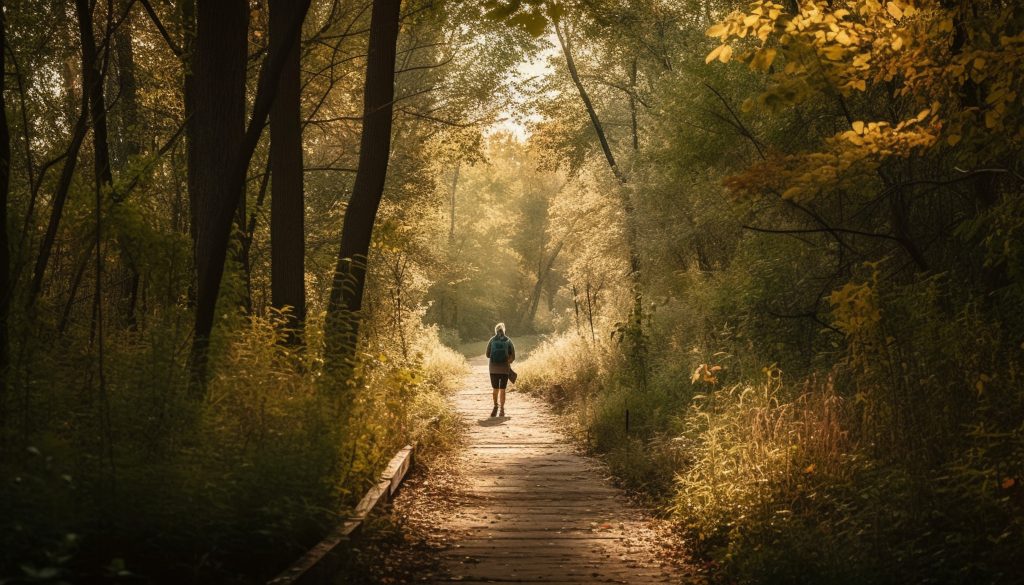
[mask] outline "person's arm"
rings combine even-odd
[[[514,362],[516,357],[514,344],[513,344],[511,340],[509,340],[509,358],[508,362],[510,363]]]
[[[485,357],[490,358],[491,354],[491,342],[489,339],[485,352]]]

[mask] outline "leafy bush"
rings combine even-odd
[[[596,342],[571,333],[545,342],[522,367],[522,387],[547,396],[576,422],[574,434],[606,459],[617,476],[655,498],[674,517],[681,532],[727,582],[794,583],[1017,582],[1015,553],[1024,543],[1024,455],[1021,355],[1012,332],[947,274],[906,282],[880,279],[880,263],[863,268],[830,296],[831,326],[845,337],[840,352],[818,342],[819,355],[808,361],[777,349],[765,352],[802,365],[832,362],[827,374],[783,373],[776,364],[753,368],[758,348],[785,337],[787,329],[761,329],[742,317],[731,327],[714,327],[715,316],[752,312],[758,302],[715,305],[714,297],[738,290],[728,273],[692,279],[694,297],[659,305],[646,322],[652,378],[645,390],[637,389],[634,369],[627,366],[631,350],[613,339]],[[747,281],[746,287],[768,286],[763,281]],[[630,432],[625,429],[625,409],[630,411]]]
[[[24,439],[32,446],[22,457],[6,459],[0,491],[2,576],[32,580],[141,578],[163,582],[245,582],[271,576],[323,536],[356,503],[393,452],[423,430],[422,423],[434,416],[447,416],[444,396],[465,372],[465,360],[440,344],[433,330],[420,331],[415,344],[416,357],[404,366],[397,346],[361,361],[357,396],[347,402],[319,379],[318,323],[309,323],[306,348],[287,345],[279,320],[247,318],[218,340],[217,359],[205,401],[189,396],[183,352],[187,339],[172,324],[149,328],[145,338],[127,336],[107,346],[106,404],[92,381],[76,377],[93,356],[38,350],[26,367],[37,372],[32,409],[34,431]]]

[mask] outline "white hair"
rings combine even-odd
[[[499,322],[495,327],[495,334],[505,334],[505,325],[503,322]]]

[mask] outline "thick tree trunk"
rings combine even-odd
[[[327,363],[332,373],[339,375],[338,382],[346,382],[353,367],[359,329],[369,250],[375,218],[383,194],[390,152],[397,42],[401,0],[373,0],[364,95],[364,109],[358,169],[344,219],[340,250],[331,290],[326,323]]]
[[[103,274],[102,233],[102,206],[104,193],[108,192],[113,182],[110,157],[105,95],[103,77],[106,62],[100,62],[95,40],[91,0],[75,0],[82,54],[83,90],[89,92],[89,108],[92,127],[94,170],[94,187],[96,224],[95,247],[95,284],[91,330],[99,336],[100,360],[100,376],[102,380],[102,326],[102,280]],[[108,2],[107,11],[112,10],[112,2]]]
[[[190,129],[190,188],[194,201],[197,281],[195,329],[191,354],[191,378],[193,395],[203,396],[206,381],[209,341],[233,222],[245,189],[248,167],[274,101],[278,81],[291,45],[298,42],[304,18],[311,0],[295,0],[299,5],[289,26],[287,41],[275,51],[269,51],[261,67],[250,122],[239,137],[233,122],[226,126],[221,119],[225,109],[221,88],[233,97],[240,85],[242,120],[244,124],[244,93],[248,4],[243,0],[199,0],[191,100],[193,111]],[[225,78],[216,76],[223,71],[234,77],[225,89]],[[233,51],[229,59],[224,56],[225,48]]]
[[[302,137],[300,103],[300,43],[291,43],[278,84],[277,95],[270,113],[270,171],[272,180],[270,229],[271,245],[271,303],[277,309],[291,307],[289,324],[293,332],[287,338],[292,342],[297,341],[306,315],[304,253],[304,202]],[[283,50],[280,46],[288,41],[288,26],[300,7],[291,0],[270,0],[270,51]]]
[[[238,202],[244,194],[244,185],[233,185],[226,170],[233,164],[245,131],[245,94],[249,6],[247,0],[199,0],[196,5],[196,30],[191,67],[191,86],[186,89],[186,109],[191,109],[188,125],[188,175],[193,224],[194,250],[196,273],[196,308],[193,356],[196,389],[202,388],[205,382],[207,354],[232,219]]]
[[[103,65],[99,60],[94,36],[92,8],[90,0],[75,0],[81,45],[82,60],[83,90],[89,93],[89,111],[92,124],[92,134],[95,181],[100,190],[109,187],[113,182],[110,161],[108,132],[104,86],[102,76]]]
[[[130,15],[119,27],[114,36],[114,48],[117,71],[117,83],[119,94],[116,105],[119,109],[118,123],[118,164],[125,164],[141,153],[141,147],[137,139],[139,128],[138,88],[133,43],[133,30]],[[133,0],[121,0],[120,10],[124,11],[129,9],[128,3]]]

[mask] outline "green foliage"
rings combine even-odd
[[[638,322],[628,298],[629,285],[613,278],[590,335],[586,317],[563,321],[562,333],[523,364],[521,386],[546,395],[576,421],[576,437],[604,456],[617,476],[655,496],[719,582],[798,583],[1017,582],[1013,556],[1021,545],[1021,372],[1020,187],[1020,108],[1003,97],[1020,89],[1017,41],[1021,10],[983,2],[954,7],[936,2],[865,2],[801,3],[796,14],[775,3],[713,4],[679,19],[682,29],[659,44],[647,36],[640,52],[630,28],[602,18],[603,4],[567,14],[577,29],[581,68],[607,123],[615,154],[625,153],[623,101],[608,99],[626,83],[622,64],[637,54],[646,108],[639,109],[640,145],[626,165],[642,238],[644,315]],[[601,160],[594,143],[560,115],[539,138],[579,170]],[[673,67],[658,69],[656,47],[701,46],[705,30],[719,40],[698,55],[669,50]],[[575,96],[560,74],[562,91],[545,113],[561,114]],[[585,274],[588,253],[573,251],[570,274]],[[641,340],[650,353],[638,363],[633,340]],[[646,386],[637,383],[640,366],[650,374]],[[965,144],[983,133],[992,140]]]
[[[552,301],[562,281],[559,271],[562,250],[573,242],[586,227],[580,219],[564,215],[574,211],[563,206],[571,195],[564,173],[545,168],[535,148],[521,142],[511,133],[496,133],[484,143],[487,160],[470,166],[458,165],[455,170],[447,169],[451,182],[443,188],[448,199],[438,211],[446,229],[433,234],[432,248],[444,251],[440,273],[433,278],[425,298],[429,305],[425,318],[466,340],[487,339],[496,322],[508,322],[512,335],[551,328]]]
[[[143,578],[197,582],[248,582],[246,575],[270,576],[317,539],[353,506],[393,452],[423,430],[422,425],[433,416],[448,416],[443,397],[465,373],[465,360],[440,345],[431,330],[421,331],[412,349],[415,358],[403,367],[400,348],[394,343],[377,356],[362,360],[356,400],[344,404],[321,387],[319,357],[314,350],[286,346],[279,319],[249,318],[221,341],[207,400],[197,403],[187,395],[184,330],[167,323],[149,329],[148,338],[130,337],[108,346],[106,378],[109,401],[107,419],[93,380],[74,380],[75,367],[90,369],[91,355],[55,355],[40,350],[27,365],[39,387],[32,399],[36,431],[27,437],[7,436],[31,444],[23,455],[5,461],[3,491],[4,576],[23,563],[39,573],[53,568],[54,576],[99,575],[113,561]],[[318,328],[314,321],[306,335],[315,345]],[[103,439],[107,424],[112,438]]]
[[[341,222],[356,163],[368,10],[357,4],[313,1],[302,52],[308,315],[299,346],[286,343],[283,314],[272,309],[266,174],[268,140],[260,141],[253,162],[244,228],[232,242],[210,353],[212,379],[205,401],[188,395],[186,354],[194,293],[186,143],[175,138],[184,120],[183,65],[139,4],[126,8],[127,44],[114,38],[106,87],[119,89],[133,66],[138,88],[133,121],[127,92],[109,96],[114,184],[101,203],[103,231],[96,233],[92,143],[83,143],[42,289],[29,308],[28,285],[80,104],[76,22],[58,2],[7,3],[8,110],[11,135],[12,357],[0,387],[0,580],[247,582],[272,574],[317,539],[355,502],[386,458],[438,415],[446,442],[457,425],[443,398],[466,368],[463,358],[441,345],[488,337],[495,321],[507,321],[522,356],[532,340],[518,332],[552,332],[522,364],[520,388],[545,395],[573,420],[572,433],[673,518],[720,583],[1017,583],[1024,540],[1024,271],[1022,8],[1013,2],[920,0],[808,2],[545,0],[414,3],[402,21],[393,152],[370,255],[357,363],[349,380],[323,375],[322,328]],[[558,22],[619,168],[614,176],[561,54],[544,35]],[[263,2],[255,2],[250,25],[250,53],[262,52],[267,26]],[[153,3],[170,39],[182,39],[182,13],[169,3]],[[511,117],[528,139],[487,125]],[[631,278],[631,252],[639,259],[639,277]],[[134,66],[117,48],[134,48]]]

